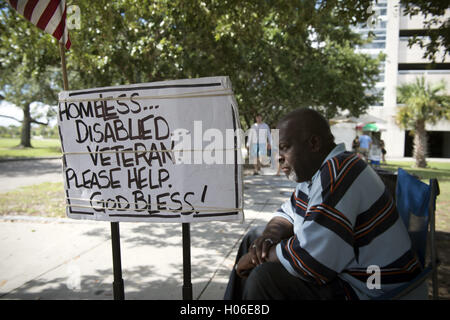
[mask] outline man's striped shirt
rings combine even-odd
[[[294,236],[279,243],[276,249],[279,260],[291,274],[320,285],[325,284],[338,277],[350,284],[360,299],[375,297],[413,279],[420,271],[421,267],[412,250],[408,233],[397,212],[395,204],[386,187],[375,171],[354,153],[346,152],[344,144],[338,144],[324,161],[321,167],[310,181],[298,184],[290,199],[284,203],[275,215],[289,220],[294,225]],[[367,285],[368,280],[373,274],[369,266],[377,266],[380,271],[380,290]]]

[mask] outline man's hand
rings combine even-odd
[[[251,246],[249,252],[250,256],[252,260],[252,263],[258,265],[264,262],[265,262],[269,255],[269,249],[276,244],[274,240],[269,237],[267,237],[263,235],[255,240]]]
[[[236,272],[239,277],[243,278],[247,278],[250,272],[258,265],[266,261],[270,261],[274,262],[278,261],[278,259],[275,252],[275,248],[274,244],[269,244],[269,241],[262,241],[262,247],[261,245],[262,250],[258,250],[252,246],[251,250],[241,258],[236,266]],[[256,240],[255,242],[259,240],[263,238],[261,237]],[[256,254],[256,252],[260,252],[260,254]],[[260,256],[260,258],[256,257]]]
[[[278,258],[274,255],[269,255],[269,252],[275,253],[275,246],[283,239],[287,239],[293,235],[293,225],[287,220],[283,218],[279,217],[275,217],[270,220],[265,229],[261,237],[258,238],[254,241],[249,250],[252,260],[252,261],[256,266],[266,261],[278,262]]]
[[[293,235],[293,225],[286,219],[279,217],[274,217],[268,223],[261,237],[258,237],[252,244],[249,249],[248,253],[241,257],[236,266],[236,271],[239,277],[247,277],[251,270],[260,264],[266,261],[273,262],[277,262],[279,261],[275,251],[276,246],[282,239],[286,239]]]
[[[256,265],[257,264],[252,263],[251,255],[248,253],[241,257],[236,266],[236,272],[239,277],[243,278],[247,278],[250,272]]]

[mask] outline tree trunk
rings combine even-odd
[[[417,120],[415,126],[414,145],[414,149],[413,153],[416,163],[416,167],[423,168],[427,166],[426,158],[427,154],[427,133],[425,129],[425,120]]]
[[[30,108],[30,104],[27,103],[23,108],[23,119],[21,131],[21,139],[20,146],[25,147],[32,147],[31,142],[31,119]]]

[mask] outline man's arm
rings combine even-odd
[[[265,229],[262,236],[256,239],[252,246],[247,254],[241,257],[236,267],[237,274],[241,277],[246,277],[253,268],[257,265],[266,261],[277,262],[278,260],[275,248],[277,243],[284,239],[290,238],[293,234],[293,226],[291,222],[284,218],[280,217],[275,217],[270,220]]]
[[[270,220],[265,229],[261,237],[257,238],[253,244],[249,252],[252,258],[252,262],[256,264],[260,264],[267,260],[269,254],[269,250],[282,240],[290,238],[294,234],[293,230],[293,226],[291,222],[281,217],[275,217]]]
[[[292,223],[288,220],[284,218],[278,216],[271,219],[268,223],[263,233],[262,237],[271,239],[278,242],[284,239],[291,237],[293,234],[293,227]]]

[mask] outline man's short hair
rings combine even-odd
[[[315,134],[321,137],[326,141],[334,142],[334,137],[331,131],[329,123],[327,119],[321,114],[317,111],[313,109],[307,108],[299,108],[292,111],[285,115],[279,122],[278,126],[282,125],[282,124],[287,122],[294,130],[298,130],[298,132],[306,132],[310,133]],[[292,127],[291,124],[296,125]]]

